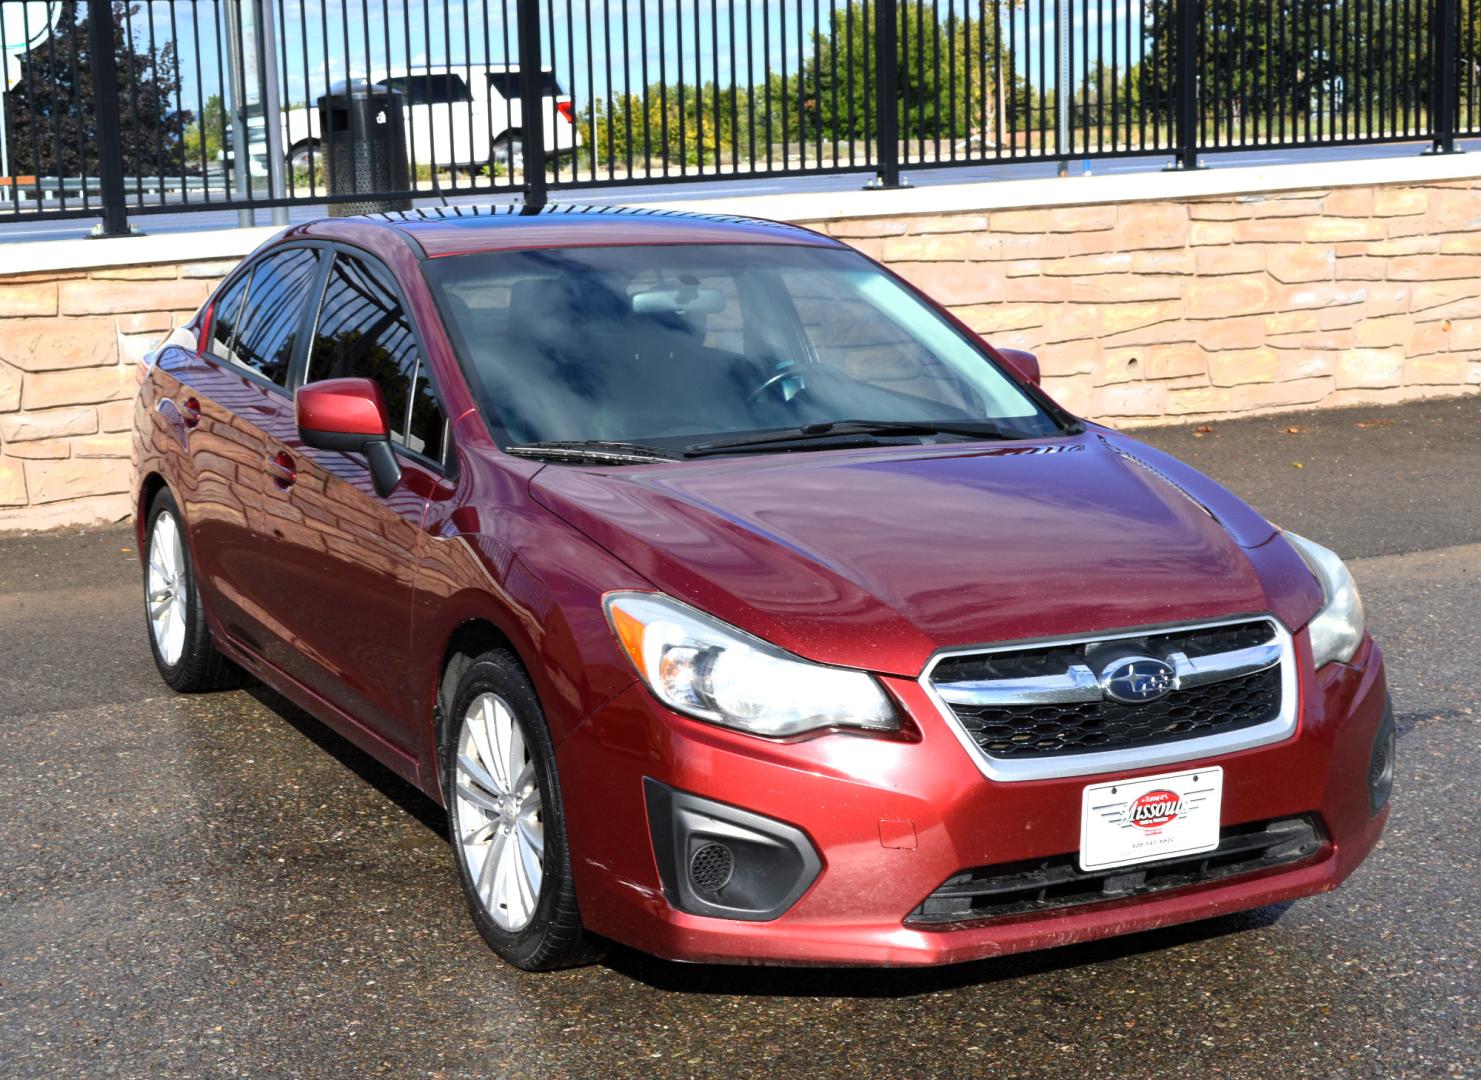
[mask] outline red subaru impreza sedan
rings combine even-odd
[[[179,692],[222,687],[248,673],[271,685],[446,806],[460,880],[479,930],[503,959],[530,970],[578,964],[605,938],[675,959],[747,963],[940,964],[1164,926],[1334,888],[1372,850],[1386,819],[1395,738],[1382,665],[1351,577],[1333,552],[1277,528],[1201,474],[1133,439],[1070,415],[1040,390],[1034,357],[991,347],[903,280],[835,240],[789,225],[692,215],[573,209],[529,215],[462,210],[327,221],[290,229],[249,257],[149,360],[136,409],[137,516],[150,642],[163,679]]]

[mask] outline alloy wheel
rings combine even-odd
[[[542,798],[534,764],[520,728],[508,703],[493,693],[483,693],[474,698],[464,713],[455,766],[455,833],[463,861],[481,904],[500,928],[513,933],[524,929],[532,921],[539,900],[544,871],[544,832]]]
[[[157,649],[166,666],[171,667],[179,663],[184,649],[186,634],[186,601],[187,593],[186,566],[182,540],[176,519],[172,513],[157,514],[150,541],[146,597],[151,629]]]

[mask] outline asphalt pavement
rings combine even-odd
[[[1481,396],[1457,401],[1268,418],[1141,433],[1226,482],[1271,517],[1349,555],[1388,662],[1400,733],[1398,786],[1388,832],[1376,853],[1335,893],[1185,927],[933,971],[793,970],[675,965],[615,948],[600,966],[538,977],[513,971],[487,952],[464,912],[439,809],[339,738],[262,688],[189,698],[167,693],[148,658],[133,535],[124,528],[0,539],[0,1073],[11,1076],[875,1077],[990,1076],[1481,1077],[1481,688]]]

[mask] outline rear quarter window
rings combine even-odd
[[[233,346],[241,308],[251,274],[250,270],[240,274],[217,295],[212,304],[211,313],[211,332],[207,347],[210,354],[229,363],[234,362]]]

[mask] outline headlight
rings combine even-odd
[[[604,602],[610,626],[647,687],[666,705],[690,716],[764,736],[788,736],[833,727],[853,727],[879,731],[897,731],[900,723],[885,693],[871,676],[861,671],[830,667],[805,661],[677,601],[657,593],[613,593]]]
[[[1365,628],[1365,617],[1362,601],[1352,576],[1340,558],[1332,551],[1294,533],[1284,532],[1285,537],[1306,563],[1322,587],[1325,604],[1308,626],[1316,667],[1320,668],[1328,662],[1350,660],[1361,643]]]

